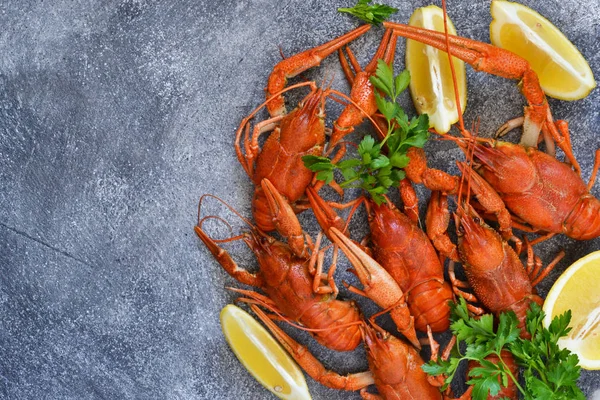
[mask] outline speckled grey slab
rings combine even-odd
[[[357,21],[336,12],[337,7],[350,5],[352,1],[203,1],[187,0],[49,1],[17,0],[0,2],[0,284],[0,399],[255,399],[272,397],[239,365],[222,336],[218,320],[219,310],[237,297],[224,287],[237,285],[212,258],[193,233],[199,196],[206,193],[218,195],[249,217],[252,185],[235,158],[232,137],[241,119],[264,100],[263,89],[270,70],[281,57],[318,45],[359,25]],[[525,1],[549,17],[582,50],[596,76],[600,76],[600,10],[598,0]],[[481,135],[488,135],[507,119],[520,115],[524,103],[514,83],[468,69],[469,103],[464,119],[469,122],[481,117]],[[600,147],[599,91],[595,89],[587,99],[571,103],[549,100],[556,117],[570,122],[574,149],[588,180],[595,149]],[[488,40],[489,1],[449,1],[449,12],[460,34],[480,40]],[[581,243],[557,237],[538,250],[546,263],[562,247],[568,256],[539,288],[543,296],[563,269],[580,256],[600,248],[599,239]],[[343,374],[366,369],[362,348],[345,355],[320,348],[309,336],[287,328],[328,366]],[[432,143],[426,147],[433,166],[455,171],[453,160],[461,155],[449,144]],[[348,91],[335,56],[305,75],[309,79],[333,78],[333,87]],[[383,31],[376,27],[351,45],[363,66],[373,54]],[[357,399],[360,395],[330,390],[307,378],[314,399]],[[580,384],[589,397],[600,388],[600,373],[584,371]],[[392,2],[400,11],[393,19],[405,23],[414,8],[427,2]],[[232,250],[241,264],[253,268],[253,259],[236,246]],[[309,233],[317,233],[311,215],[301,216]],[[336,278],[351,280],[345,259]],[[403,67],[404,42],[400,40],[396,68]],[[214,210],[234,222],[236,218],[215,206]],[[340,109],[329,104],[330,121]],[[413,110],[408,96],[401,99],[409,112]],[[365,218],[357,217],[357,238]],[[375,309],[363,300],[369,314]]]

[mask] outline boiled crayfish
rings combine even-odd
[[[320,63],[322,59],[369,30],[371,26],[365,25],[327,43],[285,59],[276,65],[270,76],[266,91],[268,100],[243,119],[236,133],[235,144],[236,153],[239,161],[256,186],[252,203],[253,215],[258,227],[265,232],[277,230],[288,239],[289,244],[296,255],[301,256],[306,252],[302,228],[290,214],[305,209],[301,203],[306,188],[313,180],[313,173],[304,166],[302,157],[308,155],[322,155],[325,146],[324,99],[329,95],[330,91],[319,88],[312,82],[296,85],[291,88],[310,85],[311,91],[292,112],[286,113],[283,95],[286,80]],[[281,205],[281,209],[272,209],[261,184],[264,179],[268,179],[276,190],[287,199],[287,205]],[[251,136],[249,122],[259,110],[266,106],[271,115],[270,119],[255,124]],[[259,139],[262,134],[272,131],[261,149],[259,145]]]
[[[252,225],[249,221],[243,219],[252,229],[240,236],[259,260],[260,271],[255,274],[239,267],[227,252],[201,228],[206,217],[200,220],[195,228],[197,234],[225,270],[239,282],[262,289],[267,296],[244,290],[235,289],[251,299],[301,324],[310,330],[321,344],[334,350],[347,351],[354,349],[360,341],[360,335],[356,323],[360,318],[360,314],[353,301],[343,301],[335,299],[334,290],[331,286],[323,288],[320,286],[323,257],[322,252],[317,250],[321,239],[316,240],[311,256],[297,256],[288,245],[273,238]],[[378,299],[385,307],[394,306],[391,312],[403,334],[416,346],[420,346],[409,314],[403,299],[403,294],[384,269],[376,263],[355,264],[356,273],[367,289],[372,291],[372,297]],[[263,188],[278,204],[285,203],[285,199],[271,186],[265,184],[269,180],[263,180]],[[390,286],[397,289],[391,298],[387,290]]]
[[[361,334],[366,351],[370,370],[366,372],[355,373],[344,376],[327,369],[303,346],[297,343],[282,330],[261,310],[255,306],[251,306],[253,310],[293,358],[311,377],[325,386],[340,390],[354,391],[359,390],[362,398],[367,400],[388,399],[443,399],[451,398],[449,390],[444,396],[438,389],[443,382],[427,376],[421,368],[424,362],[420,355],[412,346],[397,338],[373,323],[364,322],[361,326]],[[436,358],[439,349],[429,330],[429,339],[432,344],[432,358]],[[379,395],[368,393],[366,387],[372,384],[376,385]],[[470,395],[470,390],[461,399],[467,399]],[[445,353],[442,357],[447,357],[449,353]]]
[[[327,293],[321,294],[313,290],[314,270],[318,252],[314,251],[311,256],[297,256],[288,245],[273,238],[252,225],[249,221],[243,219],[252,229],[240,236],[256,256],[260,269],[256,274],[238,266],[229,253],[219,246],[217,241],[211,238],[202,228],[204,217],[196,224],[195,231],[214,257],[231,276],[241,283],[262,289],[266,296],[250,291],[235,290],[260,303],[314,331],[315,339],[326,347],[340,351],[350,351],[357,347],[361,340],[360,328],[356,325],[361,319],[360,313],[354,302],[337,300]],[[268,192],[270,187],[265,188]]]
[[[582,240],[600,237],[600,201],[590,193],[600,164],[600,150],[596,150],[596,159],[590,181],[586,184],[581,178],[579,165],[572,152],[567,123],[563,121],[554,121],[538,79],[526,60],[508,51],[480,42],[411,26],[387,22],[383,25],[394,30],[395,34],[427,44],[447,52],[447,39],[451,54],[470,64],[476,69],[511,79],[519,79],[521,89],[528,103],[523,120],[524,132],[520,145],[489,139],[478,139],[473,148],[475,159],[479,165],[476,170],[500,196],[517,221],[517,227],[531,231],[547,232],[551,234],[563,233],[572,238]],[[448,193],[457,193],[457,180],[448,178],[447,174],[428,171],[421,160],[419,172],[414,174],[417,180],[427,178],[428,187]],[[501,212],[497,209],[493,211],[507,235],[511,235],[509,220],[499,217]],[[568,163],[561,162],[553,156],[554,142],[564,151]],[[536,149],[541,131],[550,155]],[[461,122],[460,130],[464,137],[472,137]]]
[[[398,210],[389,200],[385,204],[378,205],[369,199],[365,199],[370,229],[370,238],[373,261],[379,263],[391,276],[398,285],[406,297],[406,302],[414,321],[415,328],[424,333],[429,325],[434,332],[441,332],[448,329],[450,309],[448,303],[452,298],[452,290],[444,278],[443,266],[434,248],[426,235],[413,220]],[[337,232],[342,232],[345,225],[329,205],[312,189],[308,188],[307,193],[311,206],[320,225],[327,232],[332,225],[336,227]],[[329,231],[329,237],[347,253],[351,250],[350,241],[346,237],[343,241]],[[363,251],[353,250],[356,256],[349,258],[354,266],[360,259],[369,261],[370,256]],[[355,248],[361,248],[355,244]]]

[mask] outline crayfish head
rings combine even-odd
[[[484,221],[469,204],[465,203],[459,207],[454,215],[458,239],[458,249],[459,255],[467,269],[486,269],[497,265],[503,260],[504,256],[503,244],[501,236],[489,226]]]
[[[284,280],[289,270],[293,265],[302,264],[305,260],[296,257],[288,245],[272,237],[255,228],[253,231],[245,233],[243,237],[244,241],[256,256],[262,276],[264,277],[267,284],[274,285]]]
[[[376,245],[385,245],[389,240],[390,235],[394,235],[394,242],[398,243],[405,239],[407,243],[412,239],[415,226],[413,222],[403,213],[388,199],[388,201],[379,205],[371,200],[366,201],[368,216],[368,220],[371,232],[372,242]]]
[[[367,356],[371,370],[378,376],[384,376],[391,381],[402,381],[406,375],[405,365],[406,366],[410,346],[387,332],[381,328],[376,329],[364,323],[361,327],[361,331],[367,352]]]
[[[522,146],[502,141],[494,141],[476,145],[473,150],[475,158],[481,165],[477,170],[492,187],[497,191],[503,193],[521,193],[523,189],[531,186],[536,180],[537,174],[537,170],[535,165],[529,154],[529,150]]]
[[[280,145],[290,153],[298,153],[305,152],[316,146],[324,144],[325,140],[324,103],[325,95],[323,90],[318,88],[307,95],[295,109],[282,119],[280,126]]]
[[[243,238],[244,241],[253,252],[261,264],[262,268],[262,260],[277,259],[283,259],[288,260],[293,257],[293,253],[287,244],[281,242],[257,229],[255,229],[250,232],[244,233]]]
[[[373,374],[378,391],[385,398],[432,398],[441,398],[438,389],[429,384],[426,374],[421,367],[425,363],[415,348],[378,327],[373,328],[365,325],[362,329],[370,370]]]

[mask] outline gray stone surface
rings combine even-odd
[[[249,217],[252,185],[235,158],[232,136],[242,117],[263,101],[263,89],[271,68],[280,58],[279,45],[286,56],[317,45],[358,25],[357,21],[334,11],[350,1],[156,1],[134,0],[102,1],[0,1],[0,284],[0,399],[246,399],[271,398],[244,370],[225,343],[218,322],[219,310],[236,298],[224,286],[237,286],[202,246],[193,231],[199,196],[208,192],[219,196]],[[596,75],[600,77],[600,16],[598,0],[525,1],[546,15],[581,49]],[[468,70],[469,102],[465,121],[481,118],[481,135],[489,135],[502,121],[520,114],[523,101],[513,82]],[[590,175],[594,149],[600,147],[599,91],[595,89],[587,99],[571,103],[549,100],[556,117],[570,121],[575,152],[584,168],[584,179]],[[460,34],[487,41],[490,18],[488,1],[450,2],[448,10]],[[565,267],[580,256],[600,248],[599,239],[582,243],[558,237],[542,246],[540,253],[546,263],[562,247],[568,256],[539,288],[543,296]],[[288,329],[328,366],[344,374],[366,369],[362,348],[345,355],[321,349],[307,335]],[[459,152],[446,143],[431,143],[427,148],[434,166],[452,169]],[[306,75],[311,80],[334,76],[333,86],[347,91],[336,57]],[[351,46],[363,64],[371,57],[383,30],[374,29]],[[308,384],[315,399],[357,399],[360,395],[329,390],[309,379]],[[600,388],[600,373],[584,371],[580,384],[589,397]],[[414,8],[427,3],[392,1],[401,11],[393,19],[405,22]],[[251,257],[234,246],[234,254],[245,265],[255,265]],[[314,222],[308,213],[302,217],[310,233],[315,233]],[[342,264],[338,279],[353,279]],[[235,222],[235,218],[219,208],[213,209]],[[412,110],[408,97],[402,98],[407,110]],[[403,56],[399,56],[395,67],[402,68]],[[339,108],[330,105],[329,114],[334,115]],[[403,40],[397,50],[403,55]]]

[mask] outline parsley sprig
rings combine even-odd
[[[524,368],[523,375],[530,395],[525,395],[525,399],[585,399],[584,395],[576,385],[580,372],[578,355],[572,353],[567,349],[560,349],[557,344],[559,338],[566,336],[572,330],[568,326],[571,319],[571,311],[569,310],[553,319],[547,330],[542,324],[545,314],[537,304],[532,303],[531,308],[527,315],[526,329],[532,336],[531,340],[524,340],[520,339],[510,346],[510,350],[517,361]]]
[[[304,156],[303,160],[306,167],[317,173],[317,179],[330,183],[333,179],[335,170],[339,170],[345,179],[339,185],[343,188],[361,188],[368,192],[378,205],[386,201],[384,195],[391,186],[397,186],[400,180],[404,179],[405,174],[402,168],[406,167],[410,160],[406,153],[409,147],[423,147],[428,138],[429,119],[426,113],[409,120],[404,111],[397,102],[397,98],[407,87],[410,81],[410,73],[406,70],[394,77],[393,69],[382,60],[378,60],[378,64],[375,75],[370,78],[371,83],[384,94],[375,93],[376,100],[379,110],[387,120],[388,130],[382,141],[377,144],[373,137],[369,135],[363,138],[358,147],[358,154],[360,158],[350,158],[335,164],[331,163],[330,158],[319,156]]]
[[[557,342],[560,337],[566,336],[570,330],[568,326],[571,316],[570,311],[554,318],[549,328],[545,328],[542,323],[545,315],[538,304],[532,303],[526,317],[526,329],[531,335],[531,339],[521,339],[517,318],[514,312],[501,313],[498,318],[498,326],[494,331],[494,319],[491,314],[487,314],[478,319],[469,316],[465,299],[460,298],[460,302],[451,305],[451,329],[457,338],[457,345],[453,348],[451,357],[447,360],[431,361],[423,366],[424,372],[435,376],[442,375],[446,376],[442,390],[446,389],[453,379],[460,362],[464,360],[475,360],[481,365],[469,371],[467,384],[474,386],[472,395],[475,400],[487,398],[488,394],[497,395],[502,386],[507,386],[509,379],[513,381],[525,399],[586,399],[576,384],[580,371],[577,356],[566,349],[559,349]],[[525,387],[521,387],[518,380],[500,357],[500,352],[504,349],[510,351],[517,363],[522,368]],[[496,364],[484,359],[490,355],[496,355],[500,361]],[[466,345],[465,351],[461,354],[460,347]]]
[[[380,24],[390,16],[399,10],[396,8],[381,4],[370,4],[373,0],[358,0],[358,2],[353,8],[338,8],[338,12],[343,12],[351,14],[364,21],[371,24],[376,25]]]

